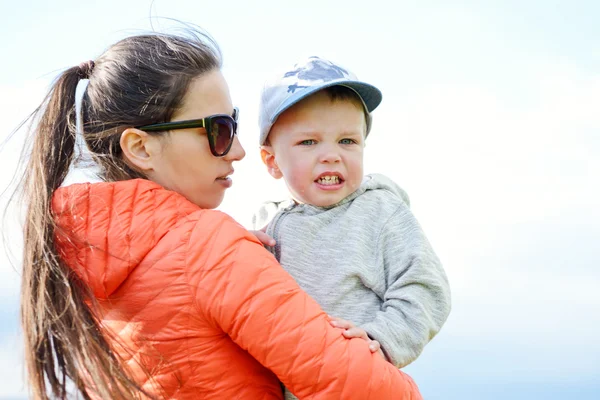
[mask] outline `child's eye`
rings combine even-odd
[[[344,138],[339,141],[340,144],[348,145],[357,143],[356,140],[347,138]]]
[[[316,141],[312,139],[308,139],[300,142],[298,144],[303,146],[307,146],[311,145],[316,144]]]

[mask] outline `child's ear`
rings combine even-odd
[[[278,179],[283,178],[283,176],[279,168],[275,159],[275,155],[271,146],[261,146],[261,158],[263,162],[267,167],[268,171],[273,178]]]

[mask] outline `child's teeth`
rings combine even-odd
[[[339,183],[339,179],[338,176],[324,176],[319,179],[319,183],[324,184],[335,184]]]

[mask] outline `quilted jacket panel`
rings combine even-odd
[[[165,399],[282,399],[280,381],[301,399],[421,399],[420,394],[412,379],[370,351],[364,339],[344,339],[340,330],[330,326],[327,317],[317,304],[304,292],[252,235],[228,216],[218,211],[201,209],[177,194],[147,180],[73,185],[56,190],[53,207],[57,224],[57,245],[62,258],[90,287],[99,301],[101,326],[119,339],[111,342],[143,387]]]

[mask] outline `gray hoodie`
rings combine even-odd
[[[328,314],[351,321],[365,330],[371,338],[378,341],[389,360],[398,367],[403,367],[417,358],[425,346],[440,330],[450,313],[450,291],[447,278],[439,260],[410,209],[407,194],[391,180],[379,174],[366,176],[359,189],[335,205],[328,207],[318,207],[291,201],[280,203],[266,203],[254,217],[255,228],[259,229],[268,224],[267,231],[278,242],[270,250],[304,290],[315,299]]]

